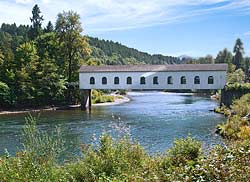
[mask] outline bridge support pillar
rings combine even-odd
[[[84,89],[80,91],[81,97],[81,110],[86,110],[88,107],[90,111],[91,109],[91,104],[92,106],[91,101],[91,89]]]

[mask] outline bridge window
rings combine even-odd
[[[141,77],[140,80],[140,84],[146,84],[146,80],[145,77]]]
[[[90,79],[90,84],[93,85],[95,84],[95,79],[96,78],[92,77]]]
[[[181,78],[181,84],[186,84],[186,78],[187,77],[183,76]]]
[[[194,84],[200,84],[200,77],[199,76],[195,76],[194,80]]]
[[[105,85],[107,84],[107,79],[108,78],[104,77],[102,79],[102,84],[106,84]]]
[[[114,84],[119,84],[119,77],[115,77],[114,80]]]
[[[158,84],[158,77],[156,76],[154,77],[153,78],[153,84]]]
[[[208,79],[208,84],[213,84],[214,83],[214,79],[213,76],[209,76]]]
[[[127,77],[127,84],[132,84],[132,78],[131,77]]]
[[[171,76],[170,75],[167,79],[167,83],[169,84],[173,84],[173,77]]]

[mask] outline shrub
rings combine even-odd
[[[114,102],[115,100],[114,96],[108,95],[104,95],[102,91],[93,90],[92,93],[92,102],[93,104],[98,103]]]
[[[227,114],[228,118],[226,123],[221,125],[217,126],[219,133],[223,136],[229,139],[245,139],[249,136],[250,130],[249,132],[250,122],[250,94],[245,94],[239,99],[234,101],[232,105],[231,106],[231,110],[232,111],[228,112],[228,109],[222,108],[221,111],[224,110],[223,112]]]
[[[245,79],[245,74],[243,70],[242,69],[238,69],[232,73],[228,73],[227,78],[227,83],[231,84],[234,83],[244,83]]]
[[[178,139],[176,139],[172,148],[167,151],[167,155],[169,156],[171,160],[174,165],[178,165],[182,163],[184,164],[189,161],[195,161],[200,156],[201,152],[201,142],[197,141],[193,138],[189,136],[185,139],[184,138]]]
[[[239,99],[234,101],[232,106],[231,107],[232,111],[236,114],[242,117],[248,115],[250,115],[250,94],[246,94],[244,95]]]
[[[38,129],[36,123],[36,119],[30,115],[26,119],[26,124],[23,132],[24,142],[23,144],[24,148],[23,150],[17,153],[15,157],[10,157],[8,154],[4,156],[0,163],[0,182],[19,181],[63,181],[67,181],[64,173],[57,170],[56,160],[58,155],[62,150],[64,142],[61,138],[61,133],[57,130],[49,134],[50,133],[43,132]]]
[[[143,167],[145,159],[148,158],[143,148],[136,144],[132,143],[129,139],[125,137],[120,140],[116,141],[109,136],[105,134],[100,137],[100,145],[96,150],[92,147],[88,147],[83,149],[83,159],[73,167],[73,173],[76,179],[84,181],[97,181],[101,179],[116,179],[122,179],[126,178],[128,174],[135,174],[139,169]]]

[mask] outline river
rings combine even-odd
[[[78,110],[54,111],[44,111],[40,113],[40,118],[38,124],[42,130],[50,130],[57,126],[62,127],[63,136],[67,142],[65,143],[69,146],[69,152],[77,152],[81,143],[97,143],[99,137],[104,131],[111,134],[116,137],[124,134],[130,134],[133,139],[138,142],[150,153],[164,152],[171,146],[175,138],[184,137],[190,135],[203,142],[203,148],[209,148],[217,144],[223,144],[222,138],[214,133],[216,125],[226,120],[223,116],[210,111],[219,105],[218,103],[208,98],[195,96],[187,94],[156,92],[129,92],[130,102],[119,105],[101,106],[93,107],[91,113]],[[0,156],[6,148],[12,154],[22,147],[21,142],[21,132],[25,122],[25,116],[28,114],[12,114],[10,115],[0,115]],[[75,150],[73,151],[71,146],[75,146]]]

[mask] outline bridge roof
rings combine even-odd
[[[181,71],[226,71],[228,66],[227,64],[176,64],[156,65],[148,65],[144,64],[146,65],[114,65],[94,66],[88,66],[82,65],[79,71],[81,73],[87,72],[85,73],[94,72],[162,72]]]

